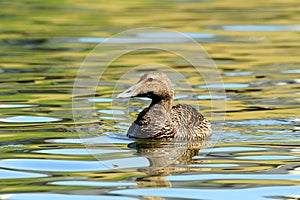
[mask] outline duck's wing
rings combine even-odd
[[[180,127],[179,128],[178,132],[175,137],[180,140],[186,140],[203,139],[211,135],[211,126],[208,120],[205,119],[203,115],[194,108],[191,106],[184,104],[179,104],[177,105],[172,107],[172,120],[176,126]]]
[[[155,139],[167,137],[174,137],[174,135],[173,124],[169,115],[163,107],[163,106],[159,105],[155,105],[150,108],[146,108],[138,115],[137,119],[133,122],[128,131],[127,136],[135,138],[155,138]]]

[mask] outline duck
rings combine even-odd
[[[209,121],[199,112],[192,106],[185,104],[180,104],[173,106],[174,96],[174,92],[171,81],[166,74],[160,71],[151,71],[144,74],[137,83],[121,93],[117,95],[117,98],[122,98],[145,97],[149,98],[152,100],[149,106],[142,110],[138,115],[136,119],[129,128],[126,137],[138,139],[169,139],[181,141],[188,141],[203,140],[212,134],[211,125]]]

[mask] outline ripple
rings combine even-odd
[[[122,187],[137,186],[137,184],[135,183],[124,182],[120,182],[102,181],[58,181],[50,183],[51,185],[55,185],[72,186],[85,186],[102,187]]]
[[[20,44],[20,46],[27,45],[32,44],[30,45],[41,44],[45,43],[49,40],[46,38],[31,38],[27,39],[8,39],[4,40],[5,43],[11,45],[15,45],[19,46]]]
[[[129,37],[127,38],[79,38],[78,41],[82,43],[100,43],[104,42],[109,43],[125,43],[123,44],[130,43],[134,44],[137,43],[177,43],[181,43],[186,41],[186,39],[184,37],[180,38],[177,37],[178,41],[174,41],[174,38],[138,38],[134,37],[130,38]]]
[[[154,32],[152,33],[139,33],[138,36],[142,38],[178,38],[178,34],[179,35],[183,34],[182,35],[196,39],[211,39],[215,37],[215,35],[214,34],[200,33],[187,32],[183,33],[179,33],[163,32]]]
[[[229,73],[224,73],[225,76],[245,76],[253,74],[253,72],[227,72]]]
[[[97,149],[93,148],[89,150],[90,149],[78,149],[72,148],[74,149],[69,148],[71,149],[48,149],[33,151],[36,153],[52,154],[57,155],[89,155],[93,154],[93,155],[97,154],[102,155],[100,154],[105,154],[122,153],[133,152],[132,150],[116,149]]]
[[[295,159],[299,158],[295,156],[283,155],[257,155],[253,156],[244,156],[236,157],[236,159],[251,160],[286,160]]]
[[[241,165],[235,164],[192,164],[187,166],[190,166],[188,167],[201,168],[224,168],[233,167],[237,167]]]
[[[188,95],[176,95],[175,97],[174,95],[174,100],[186,99],[190,96]]]
[[[111,169],[99,162],[93,161],[80,161],[66,160],[38,159],[5,159],[1,161],[0,162],[0,167],[15,169],[43,171],[52,172],[58,171],[63,172],[86,171],[106,170]]]
[[[101,38],[83,37],[78,39],[79,42],[84,43],[100,43],[104,42],[115,43],[155,43],[159,42],[166,43],[182,42],[186,39],[183,37],[187,37],[195,39],[211,39],[215,38],[215,34],[201,33],[179,33],[159,32],[154,32],[152,33],[139,33],[138,32],[137,37],[119,38]],[[178,39],[176,40],[178,41],[174,41],[174,38]]]
[[[105,41],[106,40],[108,39],[106,38],[97,38],[85,37],[81,37],[83,38],[79,38],[78,41],[82,43],[101,43]]]
[[[233,189],[205,189],[171,188],[160,188],[138,189],[131,189],[117,190],[109,192],[111,194],[123,195],[144,196],[156,196],[168,198],[185,199],[195,199],[195,197],[199,197],[199,199],[203,199],[204,196],[206,200],[207,199],[219,199],[222,197],[221,199],[239,199],[248,200],[259,199],[270,199],[266,197],[273,196],[290,196],[299,194],[298,189],[299,191],[299,186],[280,186],[276,187],[251,188],[236,189],[232,190]]]
[[[0,122],[13,123],[36,123],[49,122],[53,122],[60,121],[63,119],[51,117],[35,116],[13,116],[15,117],[0,118]]]
[[[284,73],[291,74],[300,73],[300,70],[298,69],[294,70],[283,70],[279,72]]]
[[[11,200],[40,200],[42,199],[47,200],[51,199],[60,200],[80,200],[84,199],[93,200],[137,200],[137,198],[129,197],[125,197],[101,195],[87,195],[63,194],[43,193],[19,193],[17,194],[10,194],[0,195],[0,199]]]
[[[0,169],[0,179],[10,179],[27,178],[34,178],[47,177],[47,175],[43,174],[28,172],[23,172],[10,170]]]
[[[95,98],[87,100],[90,102],[104,103],[108,102],[112,102],[112,99],[110,98]]]
[[[56,172],[71,172],[94,171],[104,170],[119,169],[132,168],[143,167],[149,167],[149,162],[146,158],[140,157],[127,157],[129,158],[112,159],[108,160],[94,161],[88,161],[60,160],[46,159],[48,160],[42,159],[5,159],[0,162],[0,167],[12,169],[29,170],[41,171]]]
[[[202,148],[201,153],[208,153],[225,152],[243,152],[258,151],[262,151],[267,150],[267,148],[249,147],[238,147],[230,146],[228,147],[218,147],[210,149],[203,149]]]
[[[121,110],[98,110],[99,113],[108,114],[117,115],[121,115],[126,114],[126,112]]]
[[[221,95],[198,95],[197,98],[200,99],[204,100],[209,99],[207,100],[214,99],[230,99],[225,96]]]
[[[291,124],[291,122],[277,119],[254,119],[252,120],[236,121],[226,121],[227,125],[230,124],[236,125],[253,126],[271,126],[278,125],[276,126],[285,125]]]
[[[166,179],[170,181],[195,181],[214,180],[299,180],[300,178],[300,173],[299,175],[291,174],[207,174],[204,176],[201,174],[197,174],[195,175],[180,175],[168,176]]]
[[[210,84],[197,86],[197,88],[244,88],[249,87],[249,84],[243,83],[226,83],[222,84]]]
[[[300,152],[300,148],[295,148],[290,150],[293,152]]]
[[[222,26],[222,29],[228,31],[300,31],[300,25],[228,25],[226,26]]]
[[[121,121],[125,121],[128,119],[119,117],[111,116],[100,116],[99,119],[106,120],[110,120]]]
[[[0,108],[22,108],[31,107],[35,107],[39,105],[27,104],[0,104]]]
[[[55,139],[51,139],[47,140],[47,142],[52,143],[59,143],[80,144],[128,144],[132,142],[131,140],[125,139],[121,139],[112,137],[102,136],[98,136],[100,137],[82,138],[73,138]]]

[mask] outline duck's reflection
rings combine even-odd
[[[158,141],[140,140],[129,144],[128,147],[133,148],[137,150],[137,155],[143,157],[147,158],[149,160],[150,166],[146,167],[142,167],[137,170],[146,174],[146,175],[137,179],[138,185],[141,187],[170,187],[171,183],[165,177],[175,173],[185,172],[189,171],[189,164],[193,164],[194,160],[193,158],[201,154],[201,149],[206,148],[211,144],[209,140],[198,141],[194,142],[186,142],[164,141]]]

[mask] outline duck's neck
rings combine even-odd
[[[168,113],[171,112],[173,101],[173,96],[166,98],[153,98],[151,103],[149,107],[150,107],[156,104],[162,105],[166,110]]]

